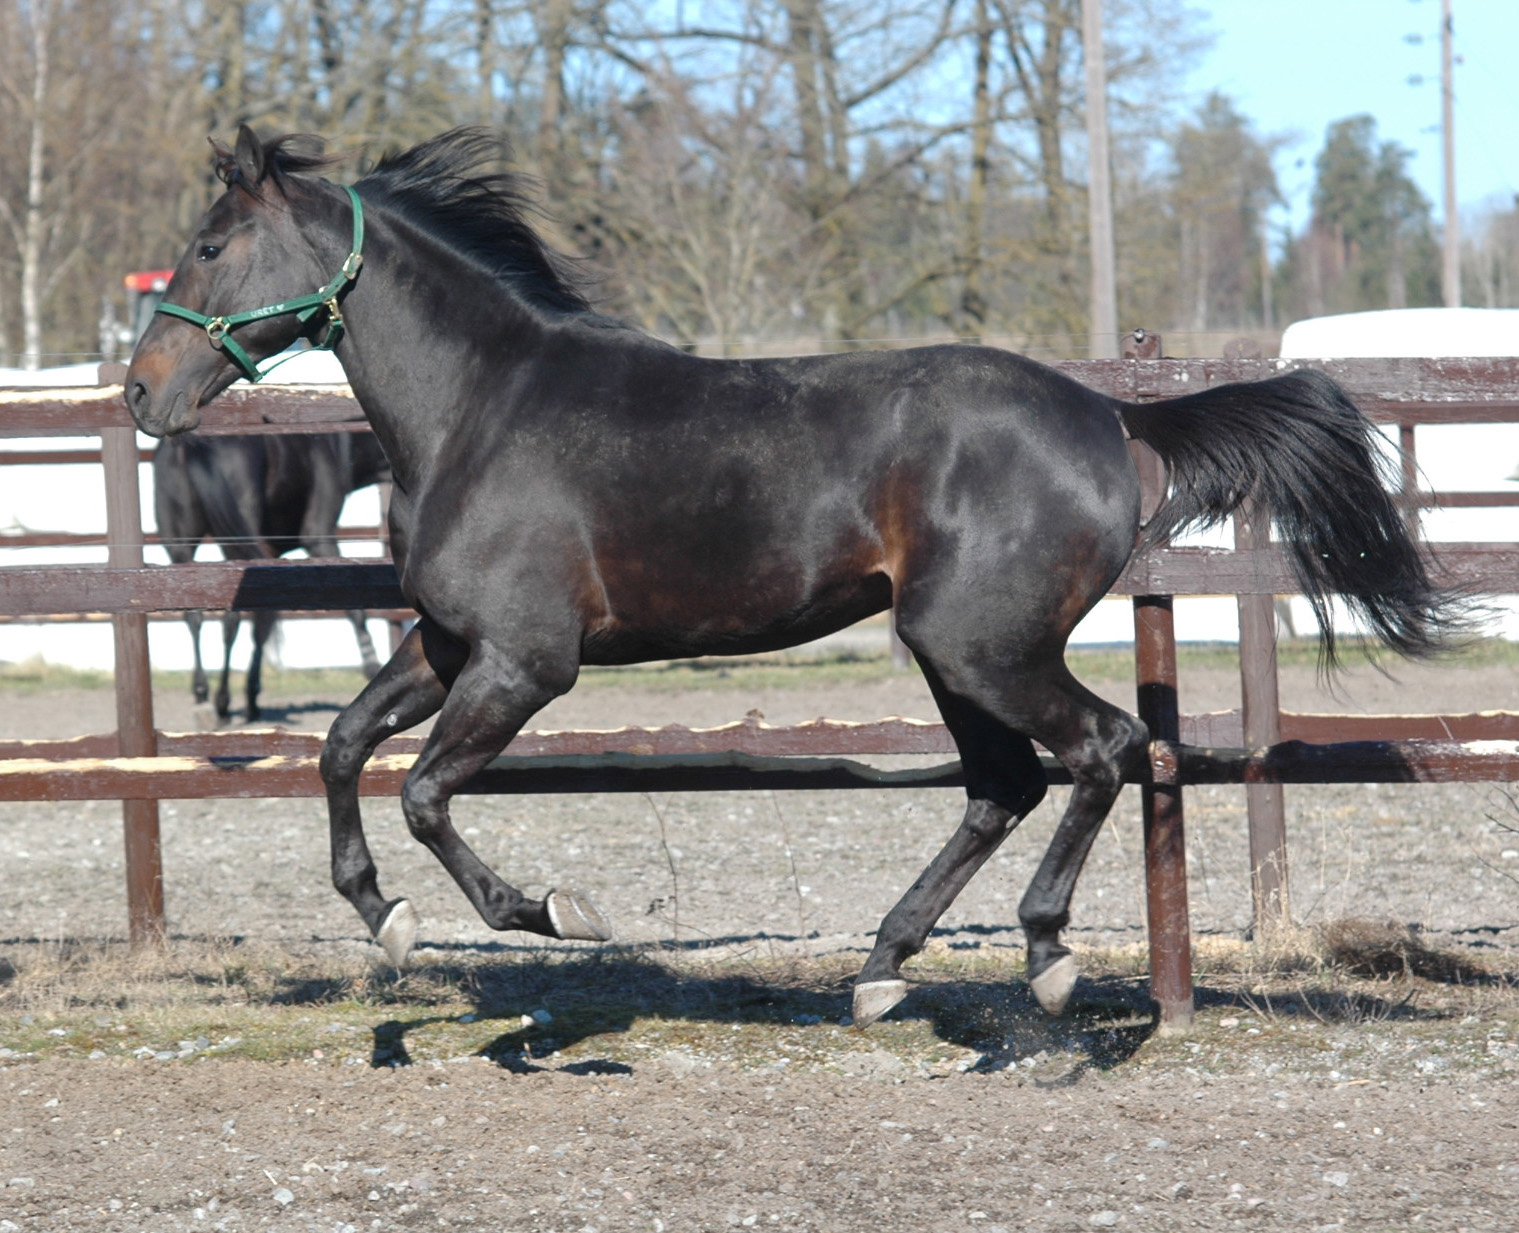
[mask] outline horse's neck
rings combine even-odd
[[[516,364],[532,360],[537,328],[532,312],[503,304],[500,290],[480,284],[483,276],[446,249],[381,215],[374,220],[361,278],[344,301],[345,334],[337,352],[356,396],[403,491],[425,480],[441,452],[463,431],[463,419],[492,393],[481,381],[501,389]]]

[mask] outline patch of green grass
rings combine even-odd
[[[113,685],[113,673],[105,670],[83,669],[49,663],[38,656],[19,662],[0,661],[0,692],[33,694],[63,689],[107,689]]]

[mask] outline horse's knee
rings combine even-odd
[[[368,745],[350,723],[345,723],[345,716],[340,714],[330,730],[320,755],[319,772],[328,791],[347,786],[357,779],[370,754]]]
[[[1117,793],[1127,779],[1138,777],[1148,761],[1150,738],[1146,725],[1126,713],[1115,709],[1111,714],[1104,715],[1082,742],[1067,751],[1063,759],[1076,785]]]
[[[414,773],[408,776],[402,787],[401,800],[403,815],[411,835],[420,842],[428,844],[438,836],[448,824],[447,799],[438,792],[427,778],[418,778]]]

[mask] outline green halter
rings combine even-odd
[[[263,370],[231,336],[233,329],[250,322],[293,313],[304,324],[323,309],[327,314],[326,330],[314,349],[333,349],[342,336],[345,326],[337,301],[357,275],[362,265],[363,215],[360,199],[352,187],[343,186],[353,205],[353,232],[352,249],[339,271],[322,289],[313,293],[241,313],[212,317],[178,305],[161,302],[154,311],[183,319],[203,327],[212,346],[224,351],[250,381],[257,383],[276,366],[272,364]]]

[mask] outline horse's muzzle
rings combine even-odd
[[[201,419],[195,400],[191,399],[183,388],[178,389],[167,399],[156,400],[148,386],[141,381],[131,380],[130,373],[124,392],[127,406],[138,428],[149,435],[158,438],[176,435],[197,427]]]
[[[193,393],[193,383],[175,372],[158,381],[153,357],[134,357],[125,378],[123,396],[128,410],[139,429],[156,438],[177,435],[197,427],[201,421],[200,409],[203,399]]]

